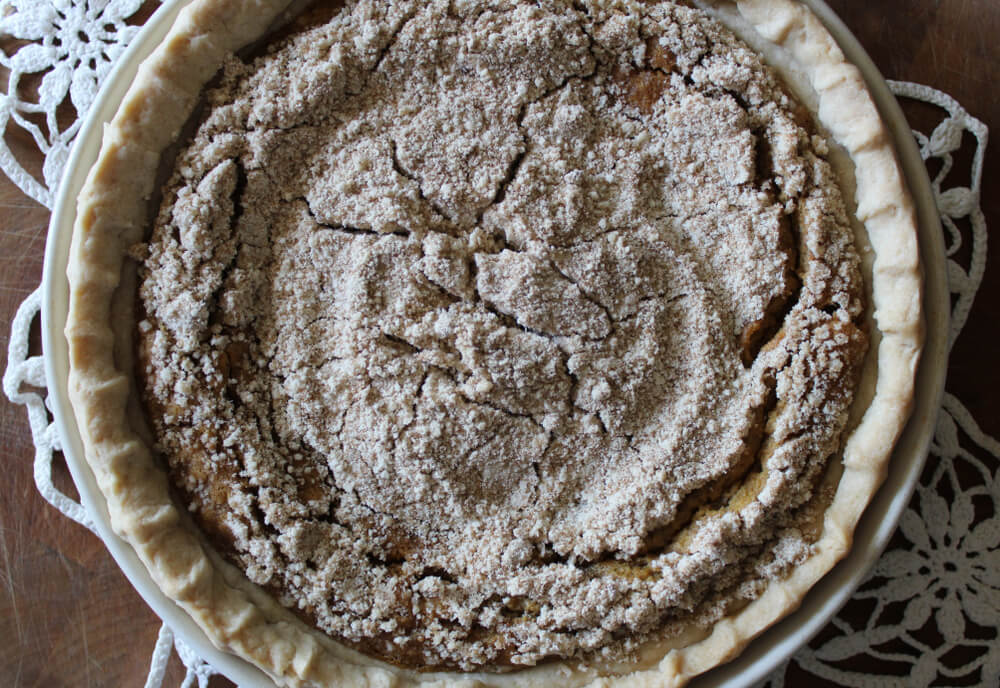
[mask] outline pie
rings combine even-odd
[[[789,610],[848,549],[854,525],[880,482],[908,413],[922,336],[920,274],[913,211],[888,137],[860,76],[806,6],[792,0],[695,3],[586,1],[326,2],[294,13],[287,0],[194,0],[142,68],[113,122],[79,203],[70,266],[71,395],[86,450],[118,533],[131,543],[160,587],[190,613],[214,642],[257,665],[282,685],[678,685],[726,660]]]

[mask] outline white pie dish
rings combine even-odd
[[[891,534],[922,466],[942,390],[946,355],[947,289],[945,284],[942,241],[926,177],[905,123],[882,80],[863,53],[825,6],[809,2],[839,40],[848,56],[861,67],[893,133],[921,216],[921,247],[925,267],[928,338],[918,380],[917,403],[908,430],[899,443],[888,480],[860,524],[851,556],[829,574],[806,599],[801,610],[755,641],[739,660],[705,676],[694,684],[747,685],[757,680],[812,635],[846,599],[874,561]],[[160,593],[129,546],[112,534],[105,503],[85,462],[66,392],[67,350],[62,336],[67,309],[66,261],[78,190],[97,154],[102,126],[116,109],[140,62],[160,41],[183,2],[175,2],[162,8],[138,37],[100,95],[72,157],[54,211],[46,257],[44,285],[43,335],[53,408],[69,464],[81,494],[113,556],[147,602],[201,655],[240,684],[261,685],[268,681],[262,674],[238,659],[215,650],[189,617]]]

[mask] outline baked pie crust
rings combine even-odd
[[[795,0],[712,1],[699,10],[672,3],[513,3],[507,16],[475,3],[350,3],[327,28],[282,30],[289,38],[250,64],[232,56],[283,21],[289,0],[194,0],[141,70],[112,123],[79,202],[70,260],[70,393],[88,460],[108,501],[113,528],[133,546],[165,593],[186,609],[216,644],[250,661],[283,685],[678,685],[732,657],[756,635],[797,606],[808,589],[846,553],[855,524],[880,483],[910,408],[922,337],[920,275],[914,214],[888,136],[859,74],[808,8]],[[166,184],[160,167],[202,98],[208,104]],[[815,122],[756,56],[716,23],[720,20],[766,56],[815,112]]]

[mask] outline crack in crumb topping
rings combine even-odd
[[[711,623],[807,555],[830,490],[823,478],[838,450],[868,338],[859,325],[864,306],[853,236],[823,139],[759,57],[701,11],[673,2],[360,2],[330,8],[316,27],[305,21],[251,61],[229,60],[193,137],[177,158],[140,270],[139,375],[160,451],[196,521],[230,560],[324,632],[358,649],[409,667],[476,669],[531,665],[552,657],[625,657],[683,620]]]

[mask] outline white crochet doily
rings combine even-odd
[[[997,685],[1000,680],[1000,443],[983,433],[958,399],[947,393],[936,426],[931,458],[890,547],[845,608],[816,638],[760,685],[781,688],[809,681],[845,686],[922,688],[934,685]],[[29,174],[0,139],[0,168],[28,195],[49,208],[74,138],[101,82],[138,29],[125,21],[139,10],[145,0],[0,0],[0,37],[15,39],[20,47],[8,56],[0,51],[0,62],[9,72],[8,82],[0,97],[0,130],[5,138],[16,127],[29,133],[44,156],[41,180]],[[946,235],[949,284],[952,296],[950,344],[959,336],[982,278],[986,261],[986,224],[980,205],[980,182],[988,129],[947,95],[916,83],[889,82],[896,95],[938,105],[943,119],[929,135],[915,131],[924,161],[936,160],[940,167],[932,183]],[[94,530],[88,515],[82,506],[57,490],[52,481],[53,452],[61,448],[43,397],[24,387],[46,387],[41,356],[28,356],[28,332],[42,305],[39,290],[24,300],[13,322],[3,387],[10,401],[26,406],[36,450],[33,474],[40,494],[64,515]],[[182,686],[206,688],[215,670],[163,625],[154,648],[146,688],[161,687],[169,657],[175,649],[187,670]],[[966,131],[976,139],[969,187],[941,188]],[[42,74],[37,97],[26,98],[19,87],[24,76]],[[56,110],[68,100],[80,117],[61,127]],[[972,243],[966,261],[957,259],[964,241]],[[966,221],[972,230],[963,235],[955,220]]]

